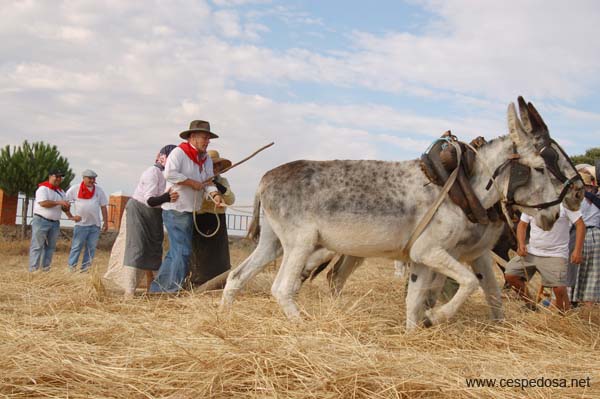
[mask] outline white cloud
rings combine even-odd
[[[93,73],[82,73],[74,72],[48,65],[32,63],[16,65],[14,69],[8,73],[7,84],[13,86],[21,88],[36,89],[67,90],[65,89],[86,90],[97,90],[100,86],[100,81],[98,76]]]
[[[224,36],[230,38],[236,38],[240,36],[242,31],[240,24],[239,17],[238,13],[233,11],[228,10],[226,11],[218,11],[214,13],[215,24]]]
[[[67,26],[59,27],[58,33],[58,37],[65,40],[69,41],[78,42],[85,42],[89,39],[92,38],[93,34],[90,30],[78,27]]]

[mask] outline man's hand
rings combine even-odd
[[[171,187],[168,192],[169,192],[170,202],[176,202],[179,197],[179,193],[177,191],[173,191],[173,190]]]
[[[102,232],[106,232],[108,229],[108,222],[106,221],[104,221],[101,229]]]
[[[572,264],[576,264],[578,265],[582,263],[583,259],[582,254],[577,252],[578,251],[573,251],[573,252],[571,255],[571,262]]]
[[[213,200],[216,204],[217,207],[220,208],[224,207],[225,205],[223,201],[223,199],[220,193],[216,192],[214,192],[209,195],[211,195]]]
[[[203,183],[198,181],[192,180],[192,188],[197,191],[199,191],[203,189],[208,183]]]
[[[56,201],[57,204],[61,206],[62,211],[66,213],[67,212],[70,210],[70,205],[69,201]]]
[[[72,215],[69,219],[73,221],[78,222],[82,220],[81,216],[77,215],[73,216]]]
[[[527,254],[527,249],[526,245],[519,245],[517,250],[517,254],[522,257],[525,257]]]

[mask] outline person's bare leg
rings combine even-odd
[[[505,275],[505,279],[510,285],[523,299],[531,301],[531,298],[527,289],[526,284],[522,277],[513,275]]]
[[[147,282],[147,290],[146,290],[148,293],[152,282],[154,279],[154,275],[153,271],[149,270],[147,270],[145,271]]]
[[[566,286],[560,286],[558,287],[553,287],[553,291],[555,295],[556,301],[556,306],[561,312],[565,312],[569,310],[571,306],[568,295]]]

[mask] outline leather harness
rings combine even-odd
[[[472,175],[476,155],[471,147],[479,147],[485,144],[485,139],[478,137],[468,145],[457,140],[448,130],[441,138],[435,141],[425,153],[421,156],[420,165],[423,172],[432,183],[441,186],[447,181],[450,174],[457,166],[456,152],[455,145],[459,145],[462,151],[458,174],[454,183],[449,189],[448,194],[452,201],[461,208],[469,220],[474,223],[485,224],[497,221],[499,217],[500,204],[496,203],[488,209],[484,209],[469,183],[469,179]],[[563,183],[563,188],[556,200],[535,204],[517,202],[514,198],[516,190],[526,184],[531,176],[531,168],[519,162],[520,156],[514,143],[512,153],[507,160],[497,167],[487,185],[486,190],[490,189],[494,180],[508,167],[510,172],[506,197],[507,207],[511,217],[513,216],[512,206],[516,205],[528,208],[544,209],[561,203],[571,187],[576,181],[581,179],[570,159],[561,147],[554,140],[550,139],[537,149],[547,168],[553,176]],[[556,147],[560,151],[576,173],[570,180],[563,174],[558,165],[559,156]]]
[[[448,130],[440,139],[436,140],[421,157],[420,162],[421,169],[431,182],[439,186],[445,185],[450,174],[458,167],[458,173],[455,181],[449,189],[448,194],[452,201],[461,208],[469,220],[474,223],[486,224],[499,220],[498,204],[486,209],[484,209],[470,184],[469,180],[473,172],[476,155],[471,147],[457,140]],[[458,163],[456,145],[460,146],[461,159]]]

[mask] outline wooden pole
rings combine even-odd
[[[227,280],[227,278],[231,270],[228,270],[223,273],[195,288],[193,290],[194,293],[202,293],[207,291],[211,291],[223,289]]]
[[[220,172],[220,173],[216,174],[209,178],[202,181],[202,183],[206,183],[211,181],[216,177],[245,162],[250,159],[256,155],[260,152],[274,145],[274,142],[271,142],[271,143],[267,145],[262,147],[253,153],[249,156],[234,164]]]

